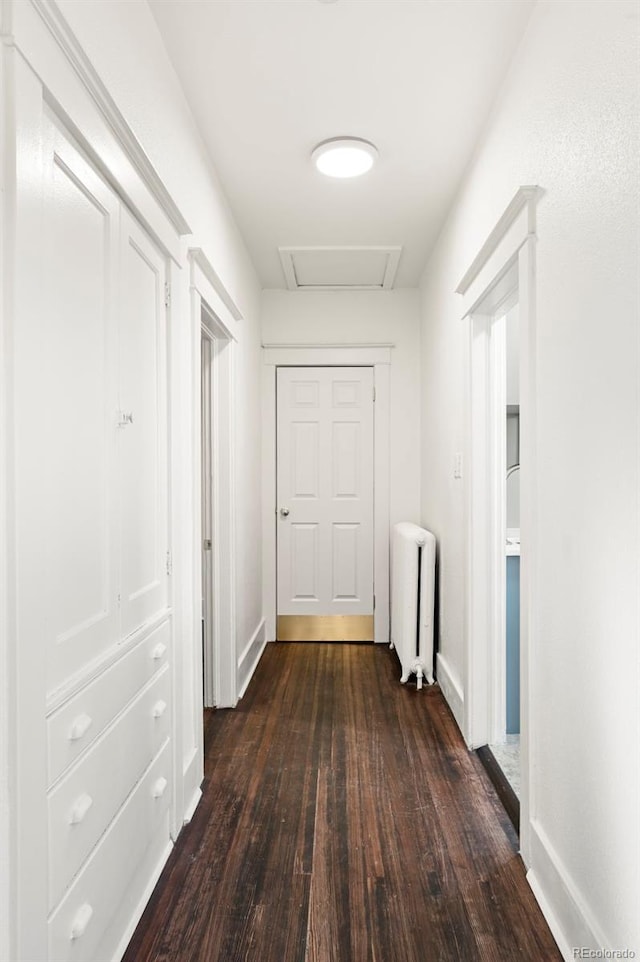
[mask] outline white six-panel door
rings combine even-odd
[[[373,614],[373,368],[306,367],[277,369],[277,591],[279,616],[360,616]]]

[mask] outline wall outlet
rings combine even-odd
[[[462,452],[457,452],[454,456],[454,479],[462,479]]]

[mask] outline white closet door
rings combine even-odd
[[[167,263],[139,224],[123,208],[122,215],[120,326],[119,331],[120,381],[120,407],[122,426],[119,430],[120,456],[121,536],[121,597],[122,637],[126,636],[168,606],[168,542],[167,384],[165,283]]]
[[[113,547],[117,493],[115,489],[115,416],[117,400],[114,292],[119,240],[119,204],[116,197],[65,134],[49,118],[45,126],[45,183],[43,235],[46,250],[44,275],[46,316],[39,319],[33,350],[43,358],[44,384],[34,385],[34,402],[41,405],[42,436],[32,438],[34,453],[40,452],[42,504],[37,507],[44,524],[40,536],[44,574],[42,598],[46,614],[47,690],[51,692],[117,641],[117,557]]]

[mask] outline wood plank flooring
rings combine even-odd
[[[478,758],[468,752],[439,690],[400,686],[396,654],[381,646],[313,643],[269,644],[247,693],[236,709],[206,713],[206,773],[202,800],[190,825],[183,831],[125,955],[125,962],[481,962],[561,962],[561,957],[526,881],[515,833]]]

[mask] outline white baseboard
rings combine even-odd
[[[133,913],[130,917],[111,962],[120,962],[147,905],[173,848],[173,843],[169,842],[163,850],[153,869],[139,901]]]
[[[530,849],[529,870],[526,877],[565,962],[571,962],[575,959],[574,948],[601,949],[609,944],[596,921],[539,822],[534,819],[529,826]],[[460,729],[464,734],[464,694],[444,657],[438,652],[436,659],[436,676],[442,692]]]
[[[438,652],[436,658],[436,678],[444,697],[450,708],[461,732],[464,732],[464,694],[458,682],[455,678],[449,666],[442,654]]]
[[[265,621],[263,619],[245,648],[238,662],[238,699],[242,698],[254,673],[266,645],[266,632]]]
[[[530,824],[530,842],[531,866],[526,877],[565,961],[575,960],[574,948],[603,949],[608,943],[570,876],[553,846],[538,822],[534,819]]]
[[[202,797],[202,790],[198,787],[193,793],[191,799],[186,807],[183,818],[183,825],[189,824]]]
[[[183,785],[182,789],[183,809],[179,814],[178,833],[181,829],[190,820],[201,795],[201,786],[204,778],[202,746],[200,745],[195,747],[184,761],[183,770]]]

